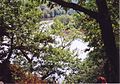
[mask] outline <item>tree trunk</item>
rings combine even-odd
[[[12,74],[10,68],[10,62],[8,61],[2,61],[4,62],[0,63],[0,80],[4,82],[5,83],[15,83],[13,81]]]
[[[115,39],[113,31],[112,24],[110,19],[110,15],[108,14],[108,10],[106,1],[104,0],[96,0],[96,3],[98,7],[99,17],[98,21],[100,26],[101,30],[102,37],[104,44],[106,55],[109,61],[110,61],[111,69],[112,70],[111,73],[108,74],[108,73],[105,75],[109,75],[108,81],[109,82],[119,82],[119,55],[117,51],[116,44],[115,46],[116,42],[115,44]],[[109,80],[110,76],[112,76],[112,79],[110,79]]]

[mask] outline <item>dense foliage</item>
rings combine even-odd
[[[40,5],[35,1],[26,0],[22,0],[14,1],[16,0],[10,1],[4,0],[1,2],[0,19],[1,22],[0,27],[0,34],[1,38],[0,43],[0,59],[1,65],[0,76],[0,80],[2,80],[4,82],[14,82],[14,78],[16,80],[22,77],[18,75],[16,78],[17,73],[16,72],[12,73],[10,68],[10,64],[15,64],[15,66],[20,65],[21,68],[22,66],[24,70],[30,72],[39,73],[39,75],[41,78],[42,79],[46,79],[47,77],[51,77],[52,81],[55,80],[50,75],[56,73],[60,75],[65,73],[57,69],[61,69],[64,70],[65,67],[71,67],[72,65],[73,64],[79,61],[80,64],[80,60],[72,55],[72,52],[65,50],[60,47],[53,46],[56,42],[55,40],[56,38],[53,33],[53,31],[59,32],[59,29],[54,29],[41,28],[42,24],[40,24],[41,14],[43,13],[39,10],[38,6]],[[15,67],[11,69],[16,69]],[[60,35],[59,33],[58,36]]]
[[[98,81],[95,79],[99,76],[107,77],[110,83],[112,79],[110,76],[112,76],[111,70],[111,66],[108,55],[106,57],[105,45],[102,36],[101,29],[97,21],[89,16],[84,14],[83,12],[75,11],[73,15],[68,15],[65,10],[69,9],[63,8],[59,6],[54,3],[43,0],[40,3],[40,0],[2,0],[0,3],[0,81],[7,82],[13,82],[26,83],[38,83],[45,82],[43,80],[48,80],[46,81],[52,83],[58,80],[53,74],[57,74],[58,77],[65,76],[63,83],[81,83],[79,82],[86,83],[92,83]],[[74,50],[72,53],[70,50],[70,46],[72,41],[79,38],[86,42],[90,42],[88,46],[94,48],[90,52],[88,57],[83,61],[78,58],[78,54],[74,54]],[[119,44],[118,40],[119,30],[118,32],[119,27],[118,22],[118,1],[107,0],[108,8],[110,10],[109,14],[111,15],[111,21],[114,33],[117,46],[117,48]],[[95,0],[78,0],[77,4],[86,8],[93,11],[98,12],[98,9]],[[49,21],[53,23],[49,27],[44,25],[50,24],[46,22],[42,23],[42,18],[50,18],[52,17],[56,17],[52,20]],[[31,73],[37,74],[37,76],[32,75]],[[63,0],[66,1],[71,2],[71,0]],[[42,6],[41,3],[46,3]],[[46,4],[49,5],[46,9]],[[56,40],[60,38],[60,41]],[[29,73],[26,76],[26,72]]]

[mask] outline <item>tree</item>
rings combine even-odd
[[[18,52],[22,52],[22,54],[24,54],[24,50],[28,49],[28,46],[26,46],[28,39],[30,42],[30,38],[29,38],[32,31],[31,27],[32,29],[34,26],[34,29],[40,27],[35,23],[37,23],[41,20],[39,19],[41,14],[41,12],[35,7],[38,5],[35,1],[33,4],[29,1],[19,0],[17,1],[13,0],[11,1],[7,0],[6,0],[1,1],[0,9],[1,7],[0,14],[0,46],[0,54],[1,68],[0,73],[1,79],[4,82],[10,83],[14,82],[12,77],[10,68],[9,67],[11,59]],[[32,61],[26,56],[24,57],[30,61]],[[31,9],[28,8],[31,7]]]
[[[40,28],[40,24],[39,23],[41,20],[41,11],[38,9],[39,3],[35,1],[29,0],[9,0],[4,0],[0,3],[2,3],[2,5],[0,5],[1,10],[0,11],[0,80],[1,80],[5,83],[12,83],[16,82],[14,80],[16,77],[17,73],[14,75],[11,70],[10,68],[10,64],[14,64],[13,65],[14,68],[11,69],[15,69],[14,65],[17,66],[17,64],[21,66],[27,73],[27,71],[32,72],[36,71],[41,73],[42,77],[43,80],[50,76],[52,74],[57,73],[60,75],[65,73],[57,69],[59,69],[60,68],[64,70],[65,67],[71,67],[73,63],[79,62],[80,64],[80,60],[77,58],[73,56],[71,52],[60,47],[55,47],[51,45],[56,43],[55,42],[55,41],[51,34],[54,34],[48,31],[50,31],[49,29],[47,32],[47,28]],[[18,79],[20,76],[17,77]]]
[[[119,56],[116,46],[115,39],[113,31],[113,29],[109,13],[106,0],[96,0],[96,2],[95,2],[97,6],[98,10],[97,11],[93,11],[85,8],[81,6],[78,4],[71,3],[63,0],[49,0],[56,3],[62,6],[63,7],[73,8],[74,10],[82,12],[87,15],[91,18],[94,18],[99,24],[101,31],[101,33],[105,49],[106,55],[107,56],[109,61],[110,61],[111,69],[112,67],[112,73],[111,71],[113,79],[108,81],[109,82],[119,82]],[[117,2],[119,1],[115,1],[113,2]],[[88,2],[89,4],[89,1]]]
[[[109,75],[111,74],[110,65],[107,60],[107,57],[105,55],[104,46],[102,40],[99,26],[94,19],[90,18],[89,17],[82,14],[76,14],[74,15],[76,19],[75,21],[77,22],[75,22],[77,27],[84,33],[85,37],[85,38],[82,39],[85,40],[87,42],[89,42],[89,45],[87,46],[92,47],[95,49],[93,50],[89,53],[89,56],[86,61],[93,61],[93,66],[102,66],[100,67],[96,67],[100,70],[102,71],[98,73],[100,74],[99,75],[105,76],[108,79],[106,80],[111,80],[112,77]],[[112,24],[114,33],[116,40],[117,45],[119,41],[117,39],[119,36],[118,29],[119,31],[119,26],[117,22],[118,15],[118,11],[114,11],[119,9],[115,8],[111,9],[111,8],[113,5],[114,4],[109,4],[110,14],[112,18]],[[94,79],[95,72],[90,78],[92,78],[94,81],[95,77]],[[90,80],[93,81],[88,77],[86,81]],[[104,60],[100,62],[99,61],[99,60]],[[109,70],[105,68],[108,68],[109,66]],[[107,73],[109,74],[104,74]],[[92,72],[90,73],[92,74]],[[114,16],[116,17],[113,17]],[[117,46],[118,48],[118,45]]]
[[[67,77],[66,72],[66,68],[70,69],[70,70],[74,69],[73,64],[76,65],[78,65],[78,63],[81,63],[79,59],[75,57],[74,56],[69,50],[68,48],[68,50],[65,48],[69,47],[70,43],[75,39],[73,38],[77,38],[76,36],[77,30],[75,29],[71,26],[69,26],[70,22],[70,20],[67,24],[69,25],[65,26],[64,23],[60,22],[59,19],[60,18],[65,19],[61,17],[65,17],[63,16],[59,16],[55,18],[55,22],[53,24],[51,29],[50,27],[48,31],[46,27],[44,28],[45,27],[41,28],[40,28],[36,31],[40,30],[42,32],[36,32],[35,36],[34,38],[36,39],[32,40],[32,43],[37,43],[35,42],[40,43],[42,44],[40,45],[44,44],[38,41],[40,40],[46,43],[45,44],[40,51],[40,54],[37,50],[36,54],[37,53],[35,57],[35,54],[31,63],[31,67],[30,65],[27,61],[27,60],[22,57],[20,53],[18,55],[15,59],[14,57],[14,64],[18,64],[18,65],[22,64],[22,66],[25,70],[30,71],[35,73],[39,73],[39,75],[41,75],[43,80],[45,79],[49,80],[47,81],[53,80],[51,75],[57,73],[59,77],[61,75],[65,76],[65,78]],[[53,39],[55,39],[58,35],[60,40],[60,37],[63,38],[63,41],[59,41],[62,43],[60,44],[59,42],[55,40],[55,43],[53,40],[53,44],[52,42],[45,42],[47,39],[45,38],[45,34],[49,35],[47,36],[51,35]],[[66,37],[65,38],[66,34],[67,33],[64,33],[64,30],[68,28],[68,27],[73,30],[69,30],[69,32],[73,32],[73,33],[71,38],[69,38],[71,34],[72,33],[68,33],[68,36]],[[73,18],[69,16],[65,16],[67,17],[72,19]],[[29,51],[33,54],[34,52]],[[51,33],[47,32],[50,31]],[[36,47],[36,48],[40,49],[37,47]],[[43,33],[44,35],[41,34]],[[61,32],[62,30],[63,32]],[[76,31],[74,32],[72,31]],[[80,33],[79,31],[78,33]],[[67,41],[67,45],[66,43]],[[33,45],[35,44],[31,44]],[[46,22],[45,23],[46,25]],[[44,23],[43,24],[44,26]]]

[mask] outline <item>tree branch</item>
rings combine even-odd
[[[55,70],[50,72],[49,72],[40,79],[44,80],[45,79],[52,74],[55,74],[56,71]]]
[[[42,80],[46,79],[48,77],[53,74],[57,73],[58,75],[63,74],[65,73],[63,72],[58,70],[54,70],[47,73],[47,74],[42,77]]]
[[[1,43],[1,46],[10,46],[10,44],[6,43]]]
[[[30,64],[32,60],[28,57],[24,51],[20,49],[20,50],[25,57],[28,61]]]
[[[62,6],[63,7],[71,8],[77,11],[83,12],[84,13],[90,16],[91,18],[98,19],[98,13],[87,9],[79,5],[74,3],[70,3],[62,0],[48,0],[54,2]]]
[[[13,55],[13,45],[14,35],[12,35],[11,40],[11,45],[10,43],[11,49],[10,47],[9,52],[7,58],[4,60],[9,61],[9,58],[10,60],[12,53]]]

